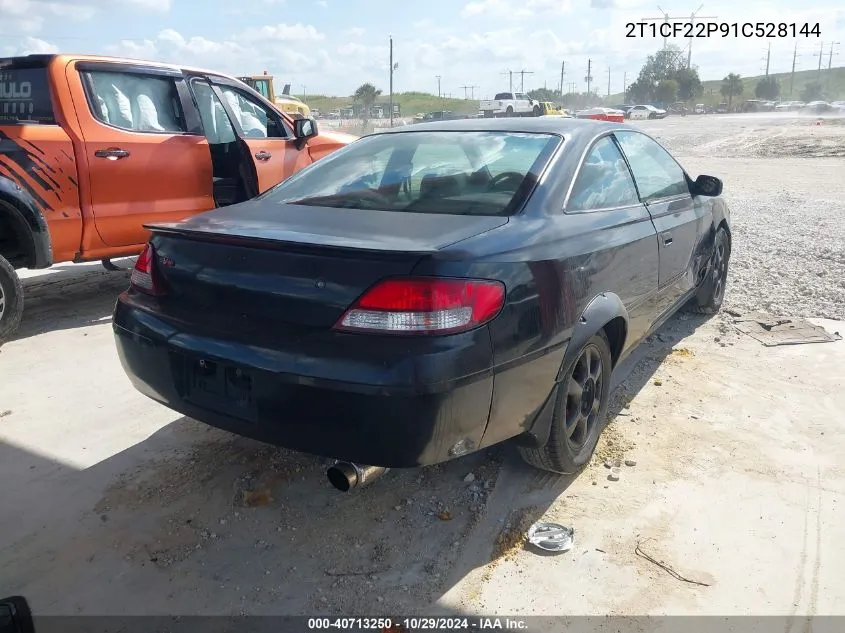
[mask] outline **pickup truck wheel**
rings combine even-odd
[[[584,344],[577,352],[563,373],[563,378],[558,387],[551,430],[546,444],[539,448],[518,447],[524,460],[536,468],[562,474],[575,474],[587,464],[593,454],[599,437],[605,425],[609,400],[612,365],[609,343],[604,331],[600,331]]]
[[[20,279],[11,265],[4,257],[0,255],[0,345],[7,341],[19,327],[23,311],[23,289]]]
[[[506,116],[508,117],[512,117],[514,113],[513,107],[512,106],[508,106],[506,110]]]
[[[731,247],[728,235],[724,228],[719,228],[714,238],[714,248],[709,261],[705,277],[696,293],[687,304],[687,310],[698,314],[711,315],[718,313],[722,305],[726,286]]]
[[[541,116],[541,111],[539,106],[534,106],[533,111],[533,115],[534,117],[538,117]]]

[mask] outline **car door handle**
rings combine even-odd
[[[100,158],[104,158],[112,160],[116,160],[130,156],[130,152],[126,150],[119,148],[110,148],[106,149],[95,150],[94,156]]]
[[[254,155],[256,159],[264,161],[268,160],[272,157],[272,153],[262,150],[257,152]]]
[[[665,232],[661,235],[663,243],[664,246],[668,246],[672,244],[673,240],[672,234],[669,232]]]

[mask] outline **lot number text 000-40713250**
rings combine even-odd
[[[717,22],[698,21],[694,22],[632,22],[626,23],[626,37],[630,38],[643,37],[666,38],[673,37],[696,38],[721,37],[770,38],[821,37],[820,25],[808,23],[740,22]]]

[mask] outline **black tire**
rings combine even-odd
[[[534,106],[533,111],[533,115],[534,117],[538,117],[541,116],[541,110],[539,106]]]
[[[589,461],[595,449],[599,437],[606,423],[611,381],[612,362],[609,344],[604,331],[600,331],[584,344],[577,352],[563,373],[563,378],[559,386],[554,407],[552,426],[547,443],[539,448],[519,447],[520,454],[526,462],[537,468],[561,474],[574,474],[580,471]],[[589,405],[590,409],[585,416],[584,409]]]
[[[720,227],[716,232],[714,239],[714,248],[706,270],[705,277],[696,293],[688,303],[687,308],[690,312],[699,314],[712,315],[718,313],[722,305],[726,286],[731,248],[730,239],[725,229]]]
[[[22,284],[12,265],[2,256],[0,256],[0,347],[12,336],[18,328],[22,318],[24,298]]]
[[[506,110],[505,116],[508,117],[512,117],[514,112],[513,107],[509,106],[508,106]]]

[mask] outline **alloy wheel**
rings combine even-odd
[[[727,256],[726,244],[724,238],[717,241],[713,254],[713,259],[711,271],[713,286],[713,295],[717,303],[721,301],[725,291],[728,259]]]
[[[596,345],[588,345],[583,351],[574,365],[567,382],[565,413],[565,433],[568,443],[575,453],[579,451],[590,436],[598,421],[604,389],[604,371],[602,357]]]

